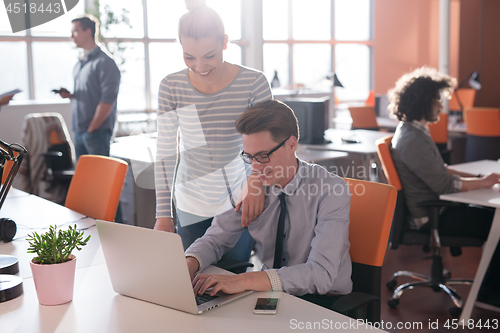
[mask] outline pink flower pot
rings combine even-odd
[[[76,266],[76,256],[70,255],[72,259],[64,263],[45,265],[33,263],[33,261],[30,262],[39,303],[43,305],[57,305],[69,302],[73,299],[74,281]]]

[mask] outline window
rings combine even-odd
[[[303,85],[303,91],[310,89],[327,91],[331,90],[331,82],[325,77],[332,72],[336,72],[345,89],[336,88],[335,93],[340,100],[364,100],[370,90],[372,49],[371,30],[371,0],[262,0],[262,12],[249,13],[251,24],[242,24],[243,12],[258,2],[234,0],[207,0],[207,5],[215,9],[221,16],[231,43],[225,53],[225,59],[230,62],[257,67],[261,66],[270,81],[277,71],[282,87],[296,89]],[[119,46],[125,50],[114,54],[122,73],[118,105],[119,112],[155,111],[157,107],[157,93],[160,82],[168,74],[185,68],[180,45],[177,40],[177,26],[180,16],[186,12],[184,1],[146,0],[99,0],[99,10],[102,16],[107,8],[119,15],[126,9],[131,27],[124,24],[111,26],[107,29],[101,29],[103,35],[107,38],[109,49],[113,51]],[[79,51],[70,39],[71,20],[93,10],[94,1],[79,1],[77,6],[66,14],[47,23],[31,29],[12,34],[6,11],[0,5],[0,53],[2,57],[0,72],[6,80],[0,80],[0,92],[20,88],[23,92],[16,95],[16,99],[54,100],[58,98],[50,90],[64,86],[71,90],[73,86],[72,71]],[[248,51],[256,44],[249,43],[253,33],[254,21],[263,23],[263,34],[256,39],[262,39],[263,63],[255,62],[253,58],[260,56]]]
[[[369,94],[371,79],[371,57],[372,51],[371,28],[371,0],[317,0],[313,2],[306,0],[281,0],[267,1],[263,0],[263,33],[264,45],[263,49],[264,59],[263,65],[266,76],[272,78],[276,70],[282,87],[292,89],[323,91],[330,91],[332,84],[326,77],[330,72],[335,72],[345,88],[335,88],[335,96],[342,101],[365,100]]]

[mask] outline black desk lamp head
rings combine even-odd
[[[6,178],[4,183],[0,185],[0,210],[5,200],[8,192],[12,184],[13,178],[17,173],[24,157],[28,151],[24,147],[18,144],[14,144],[10,145],[0,140],[0,181],[3,177],[3,174],[6,162],[9,161],[13,161],[13,164]],[[7,218],[0,218],[0,241],[9,242],[13,239],[17,230],[16,224],[11,220]]]

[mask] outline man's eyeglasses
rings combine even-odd
[[[261,163],[266,163],[270,162],[270,155],[276,151],[284,145],[286,141],[290,138],[290,136],[282,142],[276,147],[267,153],[265,154],[260,154],[253,156],[243,151],[242,151],[240,155],[244,162],[250,164],[251,164],[254,159],[258,162]]]

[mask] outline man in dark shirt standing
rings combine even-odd
[[[98,31],[95,19],[87,17],[83,17],[72,20],[72,38],[77,47],[82,49],[78,62],[75,66],[73,71],[74,81],[74,90],[72,94],[63,87],[59,92],[62,98],[71,98],[72,116],[71,128],[74,134],[75,154],[77,159],[84,154],[91,154],[109,156],[110,142],[116,118],[116,104],[120,80],[120,72],[113,59],[100,49],[95,42]]]

